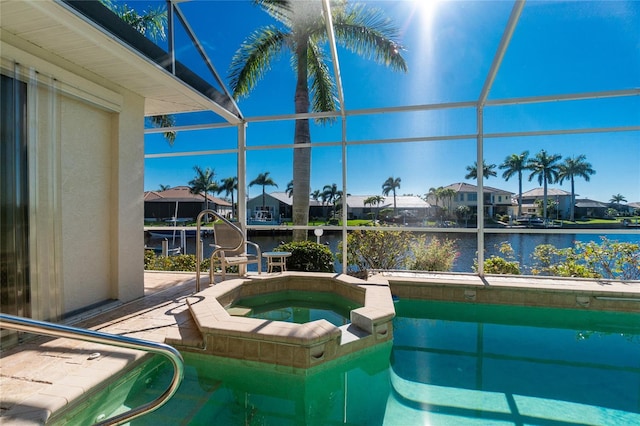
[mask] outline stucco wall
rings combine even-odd
[[[38,75],[55,77],[58,102],[52,113],[40,113],[49,99],[44,90],[30,101],[40,104],[33,118],[39,131],[29,136],[37,138],[30,142],[36,155],[29,164],[30,188],[32,192],[30,219],[33,235],[31,239],[31,279],[33,304],[56,304],[59,308],[51,310],[66,314],[113,299],[126,302],[144,295],[143,244],[144,98],[124,89],[115,82],[107,81],[51,55],[32,45],[15,40],[13,46],[3,40],[1,53],[3,68],[18,62],[25,76],[37,70]]]
[[[112,240],[110,218],[112,181],[113,165],[111,160],[112,128],[112,114],[67,97],[62,97],[60,102],[61,120],[61,176],[63,275],[63,290],[65,311],[72,311],[111,298],[111,260],[110,245]]]

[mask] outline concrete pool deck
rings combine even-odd
[[[63,408],[71,401],[89,393],[92,388],[104,380],[117,374],[145,355],[141,352],[66,339],[38,337],[26,341],[14,348],[2,352],[0,360],[0,423],[8,425],[42,425],[57,410]],[[605,303],[628,312],[640,312],[640,283],[602,282],[545,278],[540,279],[504,277],[487,277],[483,279],[472,275],[394,273],[394,277],[385,276],[395,293],[407,293],[403,297],[430,298],[443,300],[492,303],[484,296],[493,293],[510,299],[512,304],[541,306],[554,306],[572,302],[574,309],[593,309]],[[195,292],[195,273],[184,273],[145,272],[145,297],[126,304],[104,306],[65,322],[65,324],[163,343],[168,338],[201,339],[197,327],[188,310],[186,298]],[[370,283],[375,283],[379,276],[370,277]],[[490,289],[503,289],[494,293]],[[93,353],[101,354],[94,358]]]
[[[55,411],[63,408],[73,400],[87,394],[104,380],[119,373],[129,365],[145,356],[143,352],[62,338],[36,337],[20,344],[16,347],[3,351],[0,360],[0,425],[43,425]],[[163,343],[168,336],[198,337],[197,329],[188,311],[185,299],[195,291],[195,273],[175,273],[145,272],[145,297],[126,304],[109,304],[63,322],[68,325]],[[203,284],[208,285],[208,277]],[[91,357],[98,352],[98,357]]]

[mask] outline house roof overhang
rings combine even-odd
[[[176,63],[175,75],[170,72],[171,66],[168,53],[125,23],[99,2],[50,0],[52,1],[1,1],[1,22],[2,36],[7,34],[20,39],[63,59],[66,63],[100,78],[116,84],[142,96],[145,100],[145,116],[201,111],[213,111],[229,123],[241,123],[241,115],[234,103],[226,94],[218,90],[180,63]]]

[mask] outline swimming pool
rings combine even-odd
[[[324,425],[339,424],[362,425],[468,425],[519,424],[572,425],[578,424],[603,425],[640,424],[640,314],[601,312],[440,302],[401,300],[396,304],[393,343],[388,342],[308,370],[296,369],[187,353],[185,379],[178,392],[165,407],[131,423],[135,425],[209,425]],[[124,399],[124,406],[135,406],[154,397],[163,389],[170,377],[169,369],[146,367],[146,372]],[[87,424],[82,415],[64,419],[66,424]]]

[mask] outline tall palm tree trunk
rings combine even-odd
[[[571,197],[570,216],[570,221],[574,222],[574,216],[575,198],[574,179],[572,175],[571,178]]]
[[[519,185],[518,204],[518,213],[517,218],[523,217],[522,216],[522,171],[518,172]]]
[[[293,197],[293,212],[292,217],[294,225],[307,225],[309,217],[309,197],[310,185],[311,151],[310,147],[294,148],[293,169],[294,174]],[[297,49],[297,82],[295,94],[295,111],[297,113],[309,113],[309,97],[307,75],[307,41],[300,40]],[[294,144],[310,144],[310,131],[308,119],[297,119],[295,123],[295,129]],[[304,241],[307,237],[307,230],[293,229],[293,241]]]
[[[544,179],[543,196],[543,220],[546,220],[547,218],[547,180],[545,175]]]

